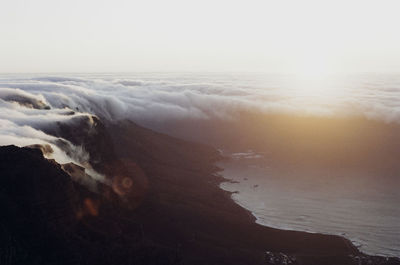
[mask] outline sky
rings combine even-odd
[[[398,32],[400,24],[400,1],[382,0],[289,1],[223,0],[151,0],[141,1],[129,0],[1,0],[0,5],[0,72],[6,73],[23,72],[84,72],[203,71],[208,72],[243,71],[297,73],[305,76],[339,72],[400,72],[400,36]]]

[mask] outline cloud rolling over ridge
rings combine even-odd
[[[72,162],[82,165],[88,162],[88,155],[82,147],[76,146],[56,133],[57,124],[77,124],[84,121],[90,128],[93,114],[105,122],[115,122],[126,119],[153,126],[175,120],[190,119],[213,119],[234,120],[238,113],[245,111],[263,113],[290,113],[298,115],[339,116],[355,115],[392,122],[400,121],[400,80],[399,76],[352,76],[340,82],[329,80],[322,84],[306,83],[291,76],[251,74],[174,74],[148,73],[127,75],[117,74],[99,74],[52,76],[4,75],[0,77],[0,144],[15,144],[21,146],[36,144],[46,144],[51,146],[53,153],[47,155],[61,163]],[[318,89],[309,89],[313,86],[319,86]]]

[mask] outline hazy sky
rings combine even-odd
[[[114,0],[0,0],[0,72],[61,72],[134,71],[247,71],[292,72],[308,74],[342,71],[400,71],[400,1],[375,0],[317,1],[296,1],[210,0],[146,0],[140,1]]]

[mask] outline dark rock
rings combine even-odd
[[[99,184],[98,192],[94,193],[71,179],[67,172],[77,179],[83,176],[83,169],[75,165],[63,165],[64,170],[53,161],[44,159],[41,150],[11,146],[0,147],[0,206],[2,210],[0,217],[0,264],[114,264],[156,264],[315,264],[334,265],[360,264],[368,259],[377,264],[398,264],[396,259],[368,256],[361,253],[346,239],[342,237],[274,229],[257,225],[251,213],[234,203],[227,192],[222,191],[217,184],[221,179],[214,175],[217,169],[213,164],[219,157],[218,152],[209,147],[184,141],[154,132],[128,122],[123,124],[102,126],[103,133],[95,135],[105,146],[95,147],[96,141],[92,139],[82,141],[93,146],[92,153],[96,150],[100,168],[107,173],[108,185]],[[106,135],[105,139],[101,140],[101,135]],[[79,136],[75,139],[85,139]]]

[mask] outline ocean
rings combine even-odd
[[[257,154],[248,150],[242,153],[224,154],[230,158],[218,165],[224,169],[221,173],[224,178],[231,180],[221,184],[222,189],[233,192],[232,197],[236,202],[253,213],[259,224],[275,228],[340,235],[349,239],[362,251],[371,255],[394,256],[400,257],[400,195],[399,191],[400,183],[400,177],[387,176],[361,169],[357,170],[338,170],[282,168],[271,166],[263,154]]]

